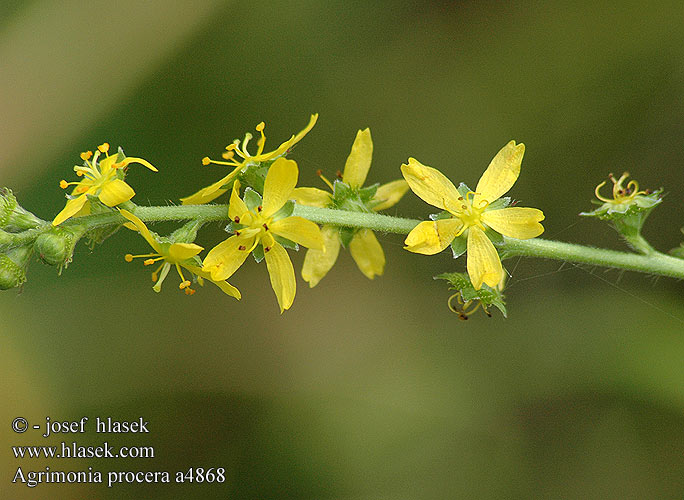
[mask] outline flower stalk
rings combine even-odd
[[[503,242],[497,245],[504,258],[519,256],[542,258],[620,269],[684,279],[684,259],[670,256],[657,251],[644,255],[598,248],[538,238],[523,240],[504,237]],[[319,224],[327,224],[357,228],[363,228],[388,233],[407,234],[422,221],[373,213],[367,213],[296,205],[293,214]],[[195,220],[205,222],[228,222],[228,205],[185,205],[181,206],[165,206],[135,207],[134,214],[145,222],[180,221]],[[81,217],[64,222],[64,227],[77,224],[86,226],[88,230],[110,225],[118,225],[128,221],[115,212]],[[34,229],[30,232],[36,236],[40,233],[40,229]]]

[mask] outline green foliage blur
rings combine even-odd
[[[510,259],[507,298],[508,319],[475,315],[465,323],[447,308],[448,286],[433,275],[464,270],[464,259],[407,254],[398,235],[378,235],[387,255],[385,276],[367,281],[344,250],[330,274],[313,290],[300,279],[293,308],[281,316],[264,266],[249,261],[231,280],[244,294],[239,303],[209,285],[187,298],[169,277],[160,295],[153,292],[148,267],[123,261],[123,254],[148,252],[145,241],[123,230],[92,251],[80,245],[69,268],[58,278],[54,268],[33,261],[25,288],[0,295],[1,497],[72,499],[433,499],[456,498],[671,499],[684,497],[684,315],[682,282],[554,262]],[[609,225],[577,216],[592,208],[593,188],[611,172],[629,171],[643,188],[665,188],[666,198],[650,217],[642,233],[659,251],[677,247],[682,239],[684,188],[681,151],[684,140],[684,5],[681,1],[543,2],[284,1],[252,2],[197,1],[94,2],[4,1],[0,9],[0,183],[12,188],[23,206],[50,220],[64,205],[59,179],[71,179],[78,154],[106,141],[156,165],[159,174],[132,167],[128,178],[139,204],[170,204],[226,174],[220,166],[202,167],[201,157],[218,158],[224,147],[264,119],[268,145],[276,146],[305,125],[311,112],[321,113],[318,124],[290,156],[300,165],[300,184],[324,188],[315,173],[320,168],[329,178],[342,168],[357,129],[371,127],[375,148],[369,183],[393,180],[409,156],[441,170],[455,182],[475,183],[495,153],[512,138],[527,145],[521,176],[509,195],[546,213],[544,237],[619,249],[626,248]],[[32,489],[11,482],[19,465],[24,470],[186,470],[191,467],[226,467],[225,484],[40,485]],[[155,446],[155,459],[15,460],[9,445],[53,444],[60,441]],[[107,417],[151,422],[148,435],[68,435],[42,439],[36,431],[12,434],[9,422],[18,415],[40,424],[48,415],[55,420]],[[424,219],[433,209],[409,193],[391,213]],[[204,229],[198,242],[207,248],[223,239],[221,226]],[[292,258],[299,273],[302,252]]]

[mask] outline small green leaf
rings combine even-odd
[[[375,184],[362,188],[358,192],[359,196],[362,202],[369,203],[375,195],[379,186],[379,182]]]

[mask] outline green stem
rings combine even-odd
[[[504,238],[504,243],[498,246],[505,257],[524,256],[559,260],[606,267],[623,269],[684,279],[684,260],[653,251],[645,255],[616,251],[536,238],[527,240]],[[296,205],[294,214],[320,224],[327,224],[369,229],[389,233],[406,234],[422,221],[382,215],[374,213],[354,212]],[[185,205],[181,206],[135,207],[134,211],[136,215],[146,222],[195,219],[204,222],[228,221],[228,207],[224,205]],[[87,225],[88,229],[122,223],[126,220],[117,213],[108,213],[70,219],[63,226]]]

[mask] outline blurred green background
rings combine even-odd
[[[160,295],[153,292],[147,268],[123,262],[123,253],[148,251],[144,242],[131,233],[119,233],[92,252],[80,245],[68,270],[59,278],[54,269],[34,261],[22,293],[4,292],[0,298],[0,366],[2,445],[1,498],[110,499],[440,499],[447,498],[684,499],[684,312],[681,282],[543,261],[507,261],[509,320],[479,316],[462,323],[447,308],[447,286],[431,276],[465,266],[446,254],[431,258],[404,253],[401,236],[379,235],[387,256],[386,276],[370,282],[359,273],[346,251],[319,286],[311,291],[301,279],[293,308],[281,317],[264,266],[249,261],[231,281],[243,291],[239,303],[210,286],[187,298],[170,281]],[[512,138],[527,145],[521,177],[510,193],[524,205],[544,209],[546,237],[619,249],[624,247],[610,227],[576,216],[591,207],[593,188],[611,172],[629,171],[645,187],[665,187],[668,195],[646,225],[645,236],[661,251],[677,246],[682,238],[684,114],[684,4],[680,2],[523,2],[305,1],[232,2],[228,1],[2,1],[0,14],[0,184],[13,188],[23,206],[49,220],[65,203],[57,181],[68,176],[80,152],[107,141],[156,164],[159,174],[133,167],[129,176],[138,204],[175,201],[225,174],[221,167],[203,168],[200,163],[264,119],[269,146],[276,146],[305,125],[311,112],[320,112],[319,122],[291,156],[300,163],[300,184],[322,187],[314,172],[319,168],[331,175],[343,166],[357,128],[371,127],[375,145],[371,183],[399,178],[399,165],[411,156],[473,186],[496,151]],[[226,467],[224,485],[40,485],[33,489],[10,482],[17,469],[42,470],[186,470],[190,467]],[[65,438],[86,444],[153,445],[157,456],[152,460],[20,461],[10,456],[9,445],[57,443]],[[9,424],[17,415],[43,424],[47,415],[59,420],[102,417],[150,420],[149,435],[38,437],[38,433],[13,434]],[[393,211],[422,219],[433,209],[409,194]],[[221,240],[221,228],[213,225],[201,234],[205,247]],[[304,256],[292,257],[298,271]]]

